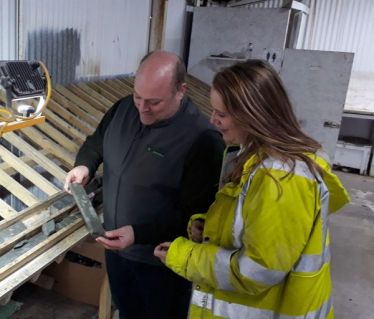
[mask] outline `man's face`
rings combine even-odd
[[[172,87],[172,78],[171,74],[160,76],[155,76],[146,72],[140,72],[136,77],[134,85],[134,102],[139,111],[140,119],[144,125],[150,125],[170,118],[178,111],[181,99],[183,99],[184,91],[173,92]]]

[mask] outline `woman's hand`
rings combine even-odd
[[[156,247],[154,251],[154,255],[157,257],[164,263],[166,262],[167,253],[169,248],[171,244],[171,242],[164,242],[166,243],[162,243]]]
[[[190,228],[192,240],[197,243],[202,243],[203,239],[203,232],[205,223],[206,222],[200,219],[197,219],[193,221]]]

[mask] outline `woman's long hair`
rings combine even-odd
[[[279,76],[268,62],[261,60],[251,59],[220,70],[215,76],[213,82],[213,88],[220,96],[229,113],[240,127],[247,132],[242,152],[236,159],[234,171],[225,178],[226,182],[231,180],[235,186],[240,183],[241,175],[250,173],[253,168],[264,161],[268,157],[272,157],[288,163],[291,167],[291,172],[284,177],[293,176],[297,159],[304,162],[317,180],[317,171],[322,177],[322,170],[306,153],[316,154],[321,148],[321,144],[304,133],[299,126],[287,93]],[[257,162],[249,171],[243,172],[244,163],[253,155],[257,155]],[[281,196],[282,190],[279,182],[266,170],[267,174],[276,182]]]

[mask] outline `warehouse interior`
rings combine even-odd
[[[122,97],[133,94],[136,71],[143,56],[152,51],[165,50],[179,55],[187,66],[187,94],[204,115],[211,116],[210,92],[214,74],[220,69],[251,58],[262,59],[269,62],[279,74],[290,96],[298,122],[303,131],[320,142],[330,158],[333,169],[350,196],[350,203],[329,218],[334,315],[340,319],[368,319],[373,317],[374,277],[372,266],[374,259],[374,64],[371,59],[374,48],[374,2],[369,0],[111,0],[108,6],[101,0],[0,0],[0,70],[5,61],[42,61],[49,72],[51,92],[44,94],[48,103],[33,119],[24,114],[13,121],[5,108],[8,93],[3,88],[0,92],[0,319],[73,318],[120,318],[111,297],[105,266],[104,248],[92,238],[73,198],[64,191],[63,187],[67,174],[74,166],[76,156],[87,136],[92,135],[108,110]],[[103,171],[100,167],[86,194],[100,194]],[[103,203],[93,200],[98,217],[103,221]],[[30,103],[33,109],[40,110],[35,95]],[[52,223],[55,231],[47,232]]]

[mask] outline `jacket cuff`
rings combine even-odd
[[[187,268],[188,260],[190,257],[192,251],[197,244],[183,237],[180,237],[174,240],[168,250],[166,261],[165,265],[179,275],[185,278],[187,277]]]

